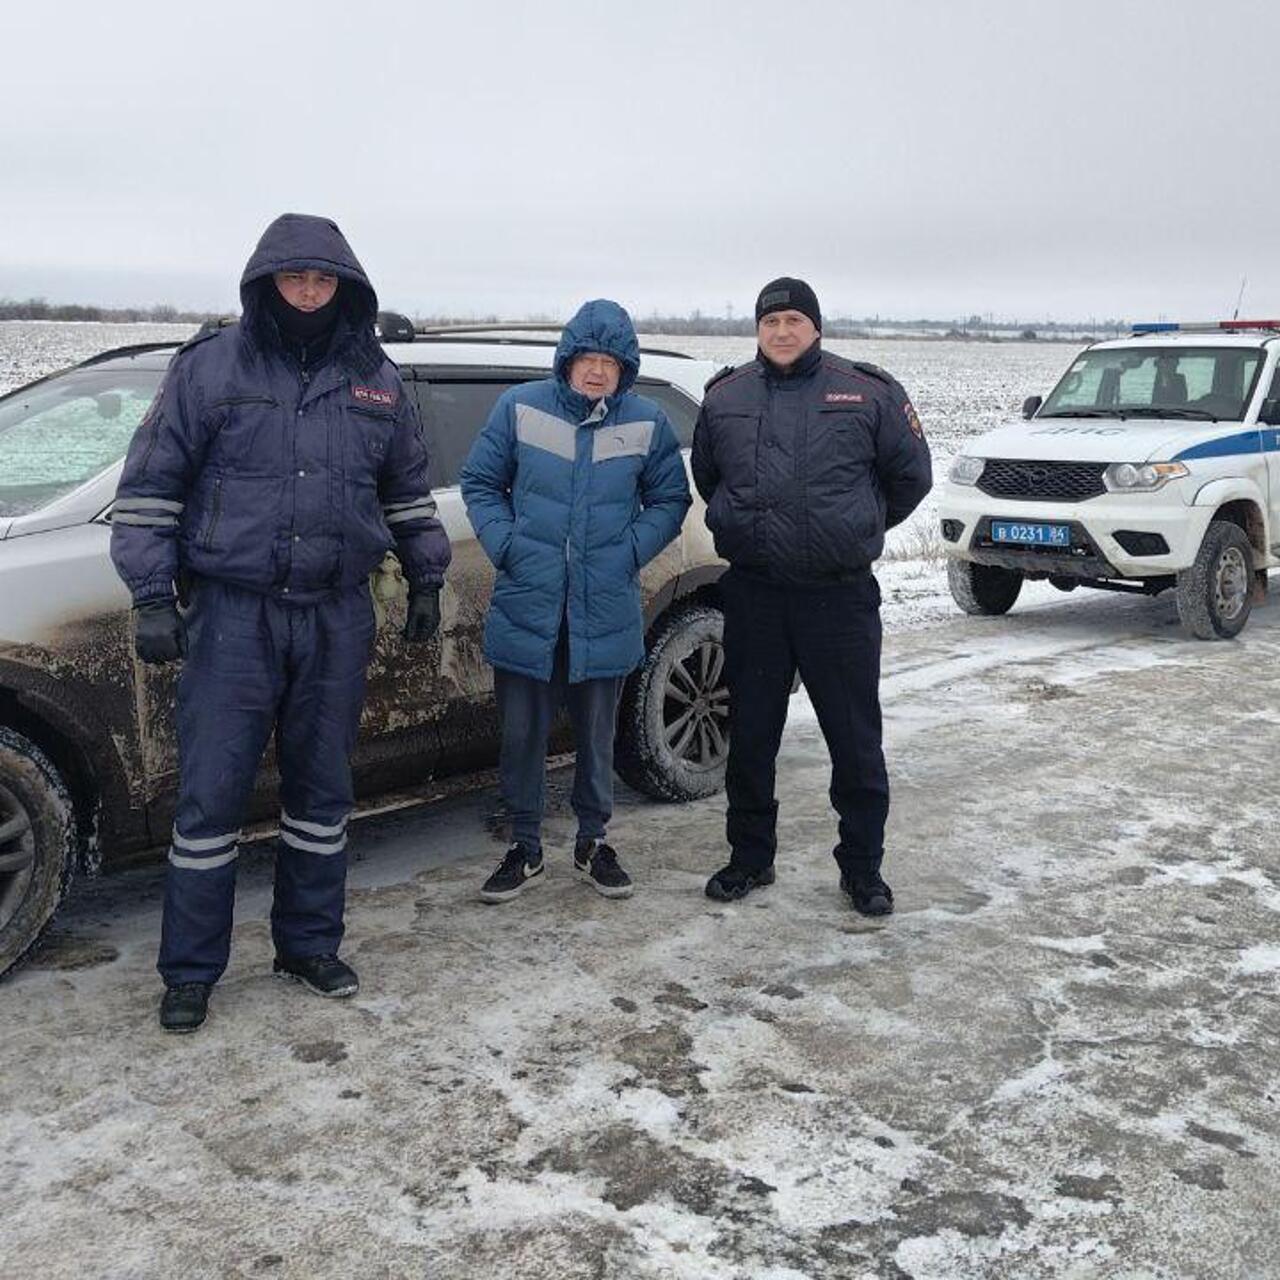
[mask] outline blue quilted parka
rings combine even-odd
[[[460,485],[470,522],[498,572],[485,632],[485,655],[495,667],[549,681],[562,620],[568,620],[570,682],[626,675],[640,663],[644,651],[639,569],[677,536],[691,500],[679,445],[669,421],[655,403],[630,391],[639,369],[639,346],[630,317],[616,302],[598,300],[586,303],[565,328],[554,359],[555,377],[510,389],[498,400],[464,467]],[[594,402],[573,390],[567,378],[573,357],[588,352],[606,353],[619,361],[623,371],[615,395]]]

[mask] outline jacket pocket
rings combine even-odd
[[[226,397],[212,402],[206,412],[211,425],[207,457],[225,467],[252,472],[273,472],[279,465],[280,437],[275,418],[280,408],[279,401],[272,397],[255,395]]]
[[[813,443],[813,453],[821,465],[841,464],[847,466],[858,466],[872,463],[875,456],[875,441],[873,408],[857,409],[844,405],[819,405],[817,416],[817,438]]]
[[[346,420],[348,444],[348,458],[353,467],[358,470],[371,467],[375,474],[382,466],[390,449],[396,425],[395,413],[360,405],[351,405],[347,411],[351,416]]]
[[[222,512],[224,478],[220,475],[216,475],[213,480],[212,491],[209,502],[209,513],[204,530],[199,539],[199,545],[206,550],[215,550],[215,539]]]

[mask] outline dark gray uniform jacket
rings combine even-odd
[[[883,370],[823,352],[819,340],[785,373],[761,357],[709,382],[693,438],[692,465],[695,484],[707,504],[706,520],[719,554],[735,567],[784,583],[819,584],[854,578],[867,570],[883,551],[885,529],[903,521],[928,493],[932,483],[930,454],[917,415],[902,387]]]

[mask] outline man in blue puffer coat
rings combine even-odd
[[[228,962],[239,832],[263,750],[275,729],[282,805],[272,921],[276,972],[326,996],[348,996],[357,990],[357,976],[336,954],[343,934],[346,826],[353,799],[349,759],[356,737],[375,625],[368,578],[388,550],[395,549],[411,591],[405,640],[428,640],[439,624],[438,594],[451,553],[426,481],[427,460],[416,411],[375,337],[376,295],[337,225],[324,218],[286,213],[267,228],[241,279],[242,322],[193,339],[175,356],[159,394],[131,443],[113,510],[111,557],[133,596],[138,656],[146,663],[186,658],[176,693],[180,783],[169,857],[159,967],[166,986],[159,1019],[167,1031],[194,1031],[205,1019],[209,992]],[[180,580],[191,598],[185,615],[176,600]]]
[[[604,838],[611,812],[614,723],[622,681],[644,658],[644,630],[638,574],[678,533],[691,500],[679,444],[659,406],[630,391],[639,370],[639,346],[630,317],[616,302],[588,301],[565,328],[554,358],[554,378],[510,389],[498,400],[463,469],[460,485],[470,521],[498,573],[485,632],[485,654],[495,669],[495,686],[503,728],[499,782],[511,820],[513,845],[480,891],[485,902],[510,900],[544,870],[540,834],[545,797],[545,754],[551,722],[562,700],[568,705],[578,751],[572,802],[579,826],[574,855],[576,871],[606,897],[628,897],[633,885]]]

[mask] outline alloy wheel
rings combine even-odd
[[[0,928],[4,927],[16,914],[30,885],[35,857],[35,838],[29,815],[14,793],[0,783]]]
[[[705,638],[671,664],[664,692],[663,731],[667,746],[673,754],[691,768],[711,770],[722,766],[728,751],[729,692],[724,680],[724,649],[719,643]]]

